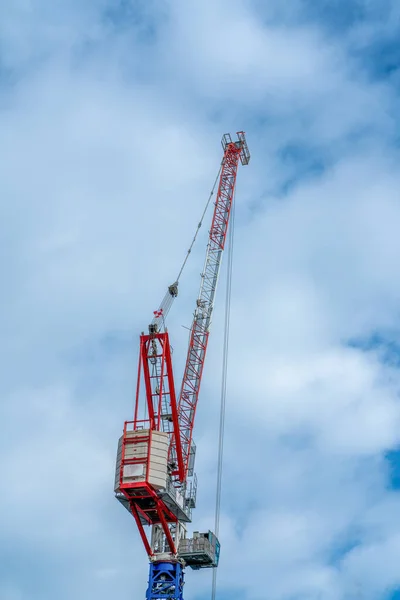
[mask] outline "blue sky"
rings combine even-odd
[[[389,0],[290,0],[121,1],[93,0],[64,2],[15,0],[0,7],[0,160],[2,311],[0,452],[4,484],[0,498],[0,600],[106,600],[116,596],[144,597],[148,561],[133,522],[112,496],[115,450],[124,420],[132,414],[138,338],[178,270],[217,172],[221,155],[220,138],[223,133],[245,129],[253,159],[238,175],[229,383],[221,525],[222,552],[219,573],[219,600],[298,600],[391,599],[400,588],[398,557],[400,553],[400,421],[398,348],[400,343],[399,132],[399,1]],[[223,293],[219,293],[196,427],[198,498],[194,529],[208,528],[213,522],[223,314]],[[169,324],[178,382],[183,364],[187,330],[201,270],[205,230],[190,260]],[[185,600],[206,600],[210,593],[210,573],[188,573]]]

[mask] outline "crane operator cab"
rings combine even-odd
[[[180,541],[178,551],[179,557],[183,559],[188,567],[189,566],[195,570],[202,568],[218,567],[220,551],[220,544],[215,535],[210,530],[206,533],[193,532],[193,538],[187,539],[185,538]]]

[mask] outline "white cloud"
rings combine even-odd
[[[3,67],[15,69],[15,82],[7,91],[1,117],[0,173],[3,303],[1,454],[5,487],[0,499],[3,542],[22,558],[5,576],[0,569],[0,590],[5,598],[33,600],[57,593],[60,599],[95,596],[98,600],[123,593],[143,595],[147,579],[146,558],[133,522],[112,497],[114,451],[124,418],[130,417],[136,368],[134,343],[176,272],[196,225],[219,164],[218,136],[225,131],[246,128],[253,161],[239,173],[231,350],[219,583],[221,595],[240,589],[247,600],[265,599],[265,590],[258,592],[261,572],[271,599],[348,598],[361,583],[365,598],[379,598],[398,583],[395,560],[399,539],[397,493],[386,490],[387,471],[382,454],[399,443],[398,371],[382,363],[378,355],[344,345],[350,338],[370,335],[375,329],[398,330],[399,279],[397,222],[399,217],[397,155],[390,143],[396,99],[389,85],[368,82],[346,51],[355,38],[327,39],[319,26],[276,12],[265,19],[249,3],[219,1],[195,6],[189,3],[163,3],[162,19],[146,13],[135,29],[134,18],[119,37],[100,17],[101,2],[73,3],[58,12],[52,3],[17,3],[2,9]],[[199,497],[195,528],[212,527],[223,299],[220,288],[197,422]],[[182,366],[188,324],[202,263],[205,226],[169,321],[177,366]],[[316,152],[328,165],[327,172],[302,180],[302,170],[279,159],[279,152],[290,143]],[[209,587],[209,573],[188,573],[187,594],[200,599]],[[31,564],[47,586],[29,585]],[[282,185],[292,177],[298,182],[284,194]],[[54,555],[63,563],[47,572]],[[341,558],[350,541],[356,546]],[[155,31],[145,37],[149,21]]]

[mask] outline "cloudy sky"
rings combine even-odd
[[[245,129],[253,159],[238,175],[227,416],[221,526],[222,557],[218,577],[219,600],[392,600],[400,588],[400,402],[400,269],[399,42],[400,0],[39,0],[5,0],[0,6],[0,162],[2,311],[0,442],[2,485],[0,500],[0,600],[102,600],[145,597],[148,560],[133,521],[113,497],[113,474],[116,446],[124,421],[132,415],[138,338],[178,270],[214,180],[221,156],[220,138],[223,133]],[[194,529],[213,527],[224,297],[219,293],[196,427],[199,490]],[[193,303],[197,292],[206,232],[204,228],[186,271],[169,323],[179,382]],[[188,572],[184,600],[207,600],[210,596],[210,572]]]

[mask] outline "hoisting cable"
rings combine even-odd
[[[178,286],[179,280],[186,265],[188,259],[198,235],[208,208],[215,191],[216,186],[219,180],[223,164],[223,159],[221,164],[210,193],[193,238],[180,269],[177,277],[174,283],[170,285],[157,311],[154,311],[154,317],[151,325],[157,324],[158,325],[162,324],[165,329],[165,319],[172,305],[173,301],[178,294]]]
[[[219,537],[220,514],[222,485],[223,459],[225,420],[226,405],[227,383],[228,360],[230,319],[231,291],[232,285],[233,248],[234,234],[235,199],[235,194],[232,200],[231,224],[228,236],[228,258],[225,307],[224,337],[223,348],[222,372],[221,385],[220,414],[218,449],[217,477],[216,492],[215,519],[214,531],[217,538]],[[217,579],[217,568],[214,568],[212,578],[212,600],[216,599]]]
[[[205,207],[200,220],[197,226],[196,231],[180,270],[176,279],[176,283],[178,283],[181,275],[183,271],[196,239],[209,205],[212,197],[214,194],[217,183],[219,179],[223,164],[223,161],[222,161],[211,191]]]

